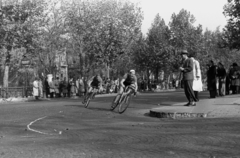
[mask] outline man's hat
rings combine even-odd
[[[181,56],[183,54],[188,54],[187,50],[182,50],[181,52]]]

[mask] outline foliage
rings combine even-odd
[[[181,63],[180,50],[187,49],[189,53],[197,58],[203,67],[212,59],[216,62],[220,61],[228,67],[233,62],[238,60],[239,52],[234,49],[239,49],[239,14],[240,3],[235,0],[228,0],[228,4],[224,8],[224,13],[228,18],[228,24],[222,33],[218,28],[214,31],[207,30],[203,31],[201,25],[195,26],[195,17],[189,12],[183,9],[177,14],[173,13],[168,26],[158,13],[156,16],[146,36],[141,33],[141,26],[143,18],[143,12],[137,5],[126,0],[94,0],[90,1],[86,0],[24,0],[20,1],[16,0],[5,0],[0,11],[0,57],[2,70],[9,66],[10,81],[14,83],[16,78],[21,78],[20,74],[25,74],[25,68],[21,67],[21,61],[24,54],[31,62],[29,73],[32,72],[36,75],[43,73],[57,73],[59,64],[57,63],[59,54],[66,54],[67,65],[74,68],[71,73],[75,75],[88,76],[98,72],[102,74],[106,73],[104,69],[107,69],[107,78],[109,74],[116,76],[122,75],[131,68],[136,69],[138,73],[149,77],[150,72],[158,76],[158,72],[163,71],[167,75],[177,71]],[[227,47],[232,48],[231,52]]]
[[[239,22],[240,16],[240,1],[238,0],[228,0],[228,2],[224,7],[224,15],[228,18],[227,21],[228,21],[227,24],[224,29],[224,35],[222,39],[223,39],[222,44],[224,47],[228,47],[231,49],[240,49],[240,35],[239,37],[240,31],[240,20]]]
[[[96,63],[105,64],[108,66],[113,66],[119,55],[123,54],[128,52],[128,49],[133,40],[136,39],[140,31],[142,16],[140,9],[135,7],[132,3],[126,1],[108,0],[97,0],[92,2],[86,1],[75,3],[74,4],[75,7],[71,8],[68,12],[68,22],[69,30],[79,51],[81,57],[85,59],[85,69],[89,69],[91,67]]]
[[[147,37],[148,49],[149,49],[148,52],[150,52],[148,60],[150,60],[151,64],[151,69],[156,72],[157,76],[159,70],[166,70],[168,69],[171,62],[171,51],[172,51],[169,43],[170,35],[170,31],[164,20],[157,14],[155,18],[151,28],[150,29]]]

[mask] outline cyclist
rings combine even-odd
[[[97,92],[101,92],[103,89],[102,85],[103,81],[100,75],[98,74],[94,76],[89,80],[89,88],[87,92],[83,101],[83,105],[85,101],[85,100],[90,92],[95,88],[99,91]]]
[[[135,96],[138,88],[137,82],[137,78],[135,74],[135,69],[134,71],[133,69],[128,72],[130,73],[126,73],[123,77],[123,78],[120,83],[120,87],[119,91],[118,96],[123,93],[125,87],[129,86],[130,87],[134,90],[134,94]],[[117,96],[116,99],[114,102],[117,102],[118,98]]]

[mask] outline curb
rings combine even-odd
[[[174,119],[181,118],[206,118],[208,115],[205,113],[195,113],[181,112],[183,113],[179,112],[158,112],[150,110],[149,116],[150,115],[151,117],[164,118],[170,118]]]

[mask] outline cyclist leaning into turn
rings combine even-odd
[[[121,96],[119,95],[122,94],[124,90],[124,88],[128,86],[134,90],[134,94],[136,94],[138,87],[137,82],[137,78],[135,74],[135,70],[130,70],[128,74],[127,72],[123,77],[123,78],[120,83],[120,87],[119,92],[117,95]],[[114,102],[117,102],[118,98],[117,96],[116,99]]]
[[[99,91],[97,92],[101,92],[103,89],[102,85],[103,81],[100,75],[98,74],[96,75],[90,79],[88,86],[89,84],[89,88],[84,98],[83,102],[84,104],[85,100],[90,92],[95,88]]]

